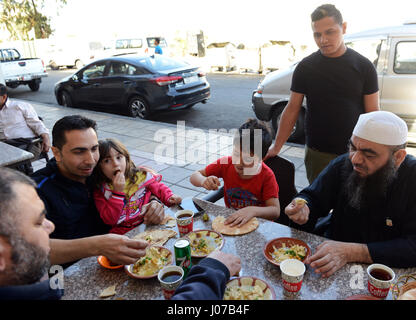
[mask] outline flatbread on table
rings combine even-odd
[[[116,294],[115,287],[116,289],[116,285],[113,285],[101,291],[100,295],[99,296],[100,298],[104,298],[112,296]]]
[[[259,223],[256,217],[254,217],[247,222],[247,223],[242,226],[238,227],[234,226],[235,227],[230,227],[229,225],[225,225],[224,223],[226,219],[224,216],[218,216],[213,220],[212,225],[212,229],[222,234],[229,235],[241,235],[246,234],[255,230],[259,225]]]
[[[177,234],[178,233],[172,230],[162,229],[156,229],[158,230],[145,231],[134,236],[133,239],[143,240],[147,241],[150,245],[157,245],[162,246],[171,238],[176,236]]]
[[[175,227],[176,225],[176,219],[169,215],[165,215],[165,216],[161,223],[159,224],[164,225],[167,227]]]

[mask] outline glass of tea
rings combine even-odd
[[[387,266],[380,264],[372,264],[367,268],[368,282],[368,292],[375,297],[383,299],[387,297],[391,286],[395,278],[395,274],[393,270]]]
[[[190,210],[178,210],[175,215],[180,236],[181,237],[185,236],[187,234],[192,231],[193,231],[193,220],[194,212]]]
[[[182,267],[173,265],[169,265],[161,269],[158,274],[158,279],[161,285],[163,293],[165,299],[168,300],[172,297],[175,291],[179,286],[182,282],[184,274]]]

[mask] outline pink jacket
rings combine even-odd
[[[124,192],[117,192],[110,190],[107,184],[102,185],[101,189],[96,189],[93,194],[96,206],[103,221],[107,224],[112,226],[110,233],[124,234],[137,226],[143,222],[143,215],[141,215],[142,206],[148,203],[152,194],[161,200],[166,206],[170,206],[168,200],[173,194],[170,188],[161,182],[162,176],[147,171],[145,181],[141,184],[137,186],[137,190],[133,193],[129,199],[126,199]]]

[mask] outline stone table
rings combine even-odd
[[[100,299],[99,295],[102,290],[112,285],[116,285],[116,295],[107,299],[145,300],[164,299],[157,278],[142,280],[130,278],[123,269],[111,270],[101,267],[97,262],[97,257],[89,257],[81,260],[66,269],[64,273],[64,280],[65,294],[63,298],[69,300]],[[265,280],[274,290],[278,300],[290,299],[284,296],[280,269],[266,260],[263,254],[263,248],[268,241],[279,237],[291,237],[305,241],[314,253],[319,244],[326,240],[322,237],[294,229],[290,227],[259,218],[259,227],[254,231],[248,234],[239,236],[224,236],[225,242],[222,251],[234,254],[240,257],[242,261],[242,269],[239,276],[253,276]],[[342,300],[353,295],[368,295],[366,269],[368,265],[356,263],[346,265],[330,277],[325,279],[313,272],[313,269],[307,266],[300,295],[295,299],[308,300]],[[210,218],[209,222],[203,222],[201,213],[194,218],[194,230],[201,229],[211,229],[212,220],[219,215],[228,216],[233,210],[198,199],[194,200],[207,212]],[[150,230],[161,226],[153,226],[149,227],[142,225],[126,234],[131,237],[145,230]],[[415,269],[401,269],[393,268],[396,274],[396,280],[400,275],[415,272]],[[174,253],[173,246],[176,238],[172,238],[164,245]],[[193,264],[197,264],[200,259],[192,259]],[[392,299],[391,291],[386,299]],[[173,229],[178,232],[177,227]]]
[[[1,142],[0,143],[0,167],[15,167],[15,166],[31,160],[34,156],[32,153],[5,143]]]

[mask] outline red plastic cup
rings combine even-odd
[[[178,229],[180,236],[181,237],[182,237],[189,233],[193,231],[193,218],[194,214],[193,211],[189,210],[181,210],[177,212],[176,212],[175,216],[176,218]]]

